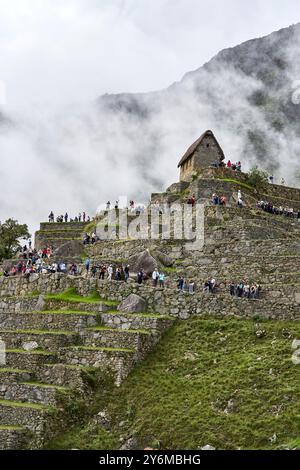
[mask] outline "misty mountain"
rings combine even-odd
[[[300,73],[298,60],[300,49],[300,23],[262,38],[251,40],[233,48],[223,50],[209,62],[198,69],[185,75],[182,80],[161,91],[145,94],[130,94],[104,95],[97,100],[99,115],[109,115],[108,124],[116,119],[122,122],[127,139],[131,140],[135,160],[146,175],[153,178],[153,165],[159,165],[163,156],[168,155],[169,165],[175,165],[188,146],[205,130],[209,128],[216,133],[228,157],[247,161],[249,166],[257,162],[271,172],[282,172],[290,181],[300,167],[299,159],[300,153],[300,104],[293,97],[299,87]]]

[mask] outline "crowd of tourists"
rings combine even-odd
[[[136,203],[135,201],[131,199],[127,208],[127,210],[134,214],[138,215],[144,212],[145,211],[145,207],[142,205],[136,205]],[[113,210],[111,209],[119,210],[120,206],[119,204],[119,200],[116,200],[114,204],[111,203],[111,201],[107,201],[106,206],[106,211]]]
[[[42,249],[37,250],[32,248],[32,245],[30,240],[29,244],[24,246],[19,254],[19,258],[21,259],[28,260],[32,260],[33,263],[38,260],[44,258],[51,258],[53,251],[52,247],[50,246],[45,247]]]
[[[211,203],[214,205],[218,205],[225,206],[227,203],[227,199],[225,195],[221,195],[221,196],[215,193],[214,192],[211,199]],[[244,206],[244,202],[243,200],[241,191],[239,190],[237,194],[237,205],[239,208],[243,208]]]
[[[193,294],[195,291],[195,282],[192,280],[187,280],[182,276],[181,275],[177,281],[177,286],[180,291],[184,292],[188,292],[189,294]]]
[[[242,298],[255,299],[259,298],[259,296],[261,291],[261,287],[260,285],[256,283],[252,283],[241,281],[241,282],[237,284],[233,282],[231,282],[229,287],[230,295]]]
[[[26,261],[24,260],[20,261],[16,264],[9,268],[4,269],[3,276],[6,277],[21,275],[28,276],[31,274],[47,274],[62,273],[76,275],[80,273],[76,264],[72,264],[69,268],[64,262],[59,262],[47,263],[44,259],[40,258],[36,260],[30,259]]]
[[[223,158],[220,158],[220,159],[214,162],[213,162],[211,166],[215,168],[225,168],[229,169],[233,171],[241,172],[242,170],[242,165],[240,161],[239,161],[235,163],[230,160],[227,161],[227,163],[225,163]]]
[[[111,264],[96,264],[92,263],[88,257],[84,263],[86,273],[89,274],[93,277],[97,277],[102,280],[107,280],[111,281],[114,280],[119,281],[123,281],[127,282],[129,278],[129,265],[114,266]]]
[[[289,208],[280,206],[275,206],[271,203],[266,201],[259,201],[256,206],[266,212],[276,215],[279,215],[292,218],[300,219],[300,210],[294,210],[293,208]]]
[[[55,217],[53,211],[51,211],[48,217],[50,223],[54,223],[55,221],[58,223],[78,222],[90,222],[90,216],[87,215],[86,212],[79,213],[79,214],[72,218],[70,218],[67,212],[63,215],[59,215]]]
[[[92,234],[85,233],[83,237],[83,244],[86,245],[92,244],[96,243],[99,239],[95,232],[90,233]]]
[[[212,196],[212,200],[210,201],[214,204],[212,205],[220,205],[225,206],[227,203],[227,199],[225,195],[220,196],[214,193]]]

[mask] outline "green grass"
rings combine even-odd
[[[19,408],[23,408],[39,410],[43,411],[44,410],[50,410],[50,407],[46,406],[46,405],[30,403],[26,402],[20,402],[8,400],[0,400],[0,405],[10,407]]]
[[[35,386],[40,388],[47,389],[51,389],[63,392],[68,392],[70,389],[66,387],[43,383],[37,382],[31,381],[33,382],[20,382],[20,385],[25,385],[35,387]]]
[[[166,273],[167,274],[176,274],[180,272],[180,269],[179,268],[171,267],[164,267],[161,271]]]
[[[54,355],[56,354],[52,352],[39,349],[31,350],[32,351],[27,351],[23,349],[17,348],[14,348],[10,349],[6,349],[6,353],[20,354],[37,355],[49,356],[50,355]]]
[[[97,291],[93,291],[87,296],[82,296],[78,294],[75,288],[71,288],[62,293],[56,294],[49,294],[45,296],[45,300],[62,301],[72,303],[85,303],[89,304],[98,303],[102,303],[108,306],[113,306],[118,305],[118,301],[107,300],[102,298]]]
[[[72,347],[67,347],[63,349],[74,351],[85,351],[112,352],[126,352],[131,353],[136,351],[134,349],[126,348],[103,347],[81,346],[70,346]]]
[[[75,310],[46,310],[30,312],[30,314],[39,314],[46,315],[50,314],[59,315],[80,315],[93,316],[97,316],[98,314],[94,312],[84,311],[77,310],[73,309]]]
[[[0,368],[0,373],[11,373],[24,374],[22,373],[30,374],[31,372],[27,370],[18,369],[12,368]]]
[[[226,178],[219,177],[215,179],[218,180],[230,183],[235,184],[246,189],[251,190],[253,191],[254,187],[248,184],[235,179],[227,178]]]
[[[2,430],[7,431],[5,430],[10,431],[23,431],[26,429],[20,426],[1,425],[0,426],[0,431]]]
[[[103,430],[89,424],[74,429],[57,439],[53,448],[88,448],[95,449],[118,448],[120,435],[129,437],[135,434],[141,448],[159,444],[162,449],[197,449],[209,443],[218,449],[275,449],[293,442],[299,445],[300,414],[300,367],[293,364],[291,360],[293,339],[300,339],[300,322],[262,321],[257,325],[251,320],[201,318],[195,317],[183,322],[177,322],[165,335],[154,352],[149,355],[144,362],[135,368],[121,387],[110,390],[106,404],[101,404],[111,418],[111,433],[103,435]],[[256,329],[266,329],[266,337],[258,338],[255,333]],[[277,440],[274,444],[269,440],[276,433]],[[99,397],[105,392],[99,389]]]
[[[9,330],[1,329],[0,332],[0,336],[1,334],[10,333],[18,334],[47,335],[52,335],[54,336],[59,335],[63,335],[68,336],[76,334],[76,332],[72,331],[68,331],[52,330],[54,331],[48,330],[33,330],[35,329],[29,330],[25,330],[27,329],[21,330]]]
[[[123,312],[116,310],[110,310],[112,311],[107,311],[103,312],[103,314],[114,315],[122,315],[131,317],[133,316],[137,316],[143,318],[150,318],[157,319],[155,318],[166,319],[170,319],[174,320],[174,317],[169,316],[165,315],[161,315],[156,313],[149,313],[129,312]]]
[[[89,331],[96,332],[107,331],[111,332],[115,334],[121,334],[125,333],[136,334],[150,335],[151,333],[151,331],[143,329],[125,329],[127,330],[112,328],[104,326],[97,326],[95,327],[88,327],[87,330]]]

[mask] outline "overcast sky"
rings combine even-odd
[[[0,79],[6,83],[8,110],[15,110],[35,104],[59,107],[68,103],[89,101],[104,93],[147,91],[163,88],[180,79],[186,72],[199,67],[223,48],[234,46],[243,41],[266,34],[300,21],[300,9],[299,0],[212,0],[208,1],[196,0],[0,0]]]

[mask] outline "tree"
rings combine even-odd
[[[21,248],[20,239],[29,240],[30,236],[27,225],[25,224],[19,224],[17,220],[12,219],[8,219],[2,225],[0,222],[0,260],[12,258]]]
[[[266,171],[260,170],[257,166],[253,166],[255,167],[252,167],[248,174],[247,183],[256,188],[264,186],[268,181],[268,174]]]

